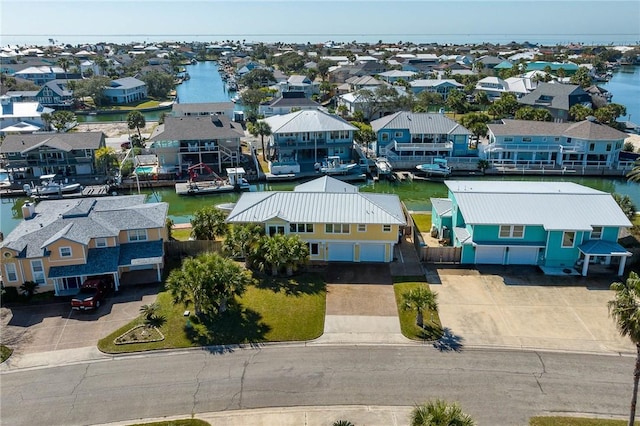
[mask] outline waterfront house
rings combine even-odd
[[[230,120],[233,120],[234,116],[234,110],[235,106],[234,103],[229,101],[230,102],[218,102],[196,103],[173,103],[172,108],[171,115],[175,117],[196,116],[211,116],[212,114],[226,117]]]
[[[103,89],[103,93],[110,103],[115,104],[126,104],[141,101],[147,98],[147,88],[146,83],[133,77],[125,77],[111,81],[109,85]]]
[[[276,84],[276,88],[281,96],[283,93],[300,93],[304,94],[304,97],[311,98],[311,96],[319,94],[319,89],[320,83],[316,82],[312,82],[309,78],[303,75],[291,75],[287,80]]]
[[[39,102],[42,106],[60,109],[70,109],[73,105],[74,99],[72,91],[68,89],[69,80],[53,80],[44,84],[39,90],[33,91],[9,91],[5,94],[11,97],[14,102]]]
[[[299,110],[320,109],[321,105],[305,96],[306,95],[302,92],[291,91],[293,92],[283,92],[282,95],[267,102],[259,106],[259,114],[265,117],[269,117],[275,115],[282,115],[290,113],[293,111]]]
[[[610,194],[569,182],[462,181],[445,181],[448,191],[448,198],[432,199],[432,234],[438,237],[443,245],[461,248],[460,263],[465,264],[537,265],[546,273],[559,274],[579,274],[586,276],[590,268],[614,267],[617,274],[622,276],[629,252],[618,244],[620,231],[632,225]]]
[[[122,275],[135,270],[149,270],[154,281],[161,281],[164,252],[163,243],[168,238],[165,224],[168,208],[168,203],[145,203],[145,195],[42,201],[36,205],[28,201],[22,208],[24,220],[0,243],[3,283],[7,287],[19,287],[26,281],[32,281],[38,284],[38,292],[53,291],[58,296],[75,294],[86,278],[101,276],[113,281],[115,290],[119,288]]]
[[[471,157],[475,156],[476,151],[469,148],[470,131],[463,126],[443,114],[431,113],[416,113],[401,111],[381,118],[370,123],[376,135],[375,150],[377,156],[386,157],[393,167],[411,169],[420,164],[430,163],[436,158]]]
[[[627,134],[606,125],[600,124],[591,117],[590,119],[575,123],[560,123],[504,119],[500,124],[488,124],[488,144],[481,146],[481,156],[489,161],[494,166],[507,165],[528,168],[552,168],[579,169],[588,168],[603,169],[628,168],[629,164],[621,164],[619,157]]]
[[[361,89],[357,91],[339,95],[337,99],[337,104],[338,108],[345,107],[345,111],[346,115],[353,116],[357,113],[362,113],[366,120],[374,120],[396,112],[397,108],[387,101],[387,97],[379,95],[378,88],[382,88],[382,85],[375,89],[369,88]],[[407,96],[406,90],[401,86],[391,86],[387,83],[383,83],[386,87],[390,87],[397,91],[400,96]]]
[[[455,80],[451,79],[418,79],[410,82],[411,90],[414,95],[416,95],[424,91],[440,94],[444,100],[446,100],[450,91],[456,89],[462,90],[465,86],[459,83]]]
[[[48,66],[42,65],[40,66],[33,66],[17,71],[12,75],[15,77],[25,79],[39,86],[43,85],[50,81],[66,78],[64,70],[58,66]],[[67,73],[67,77],[72,78],[78,78],[79,75]]]
[[[273,174],[284,174],[314,171],[316,164],[321,163],[327,156],[338,156],[344,162],[350,163],[353,159],[353,137],[357,128],[338,116],[317,109],[315,110],[302,110],[283,115],[269,117],[263,120],[271,127],[272,134],[269,138],[268,147],[269,171]]]
[[[546,83],[542,82],[531,92],[517,100],[521,105],[547,109],[551,114],[555,121],[569,121],[569,109],[574,105],[581,104],[588,107],[592,107],[592,100],[590,95],[578,85],[554,83]]]
[[[175,168],[179,172],[185,172],[188,167],[195,164],[203,163],[220,173],[228,166],[236,167],[239,163],[241,156],[241,149],[240,140],[244,133],[241,125],[232,121],[227,116],[213,114],[208,116],[202,115],[173,117],[169,116],[165,117],[164,124],[159,126],[150,139],[152,143],[150,147],[151,151],[158,156],[160,165],[167,169]]]
[[[7,135],[0,147],[0,159],[4,168],[10,171],[15,181],[26,180],[50,174],[57,174],[72,180],[79,177],[88,176],[96,173],[95,164],[95,152],[105,146],[105,135],[101,132],[83,132],[79,133],[48,133]]]
[[[4,135],[15,132],[24,133],[23,131],[19,131],[20,128],[28,128],[32,131],[40,130],[46,126],[42,118],[42,114],[46,113],[50,114],[54,112],[52,108],[43,107],[39,102],[16,102],[16,98],[3,94],[0,98],[0,134]]]
[[[388,194],[360,193],[357,187],[328,176],[324,176],[304,184],[296,186],[294,191],[273,191],[249,193],[244,192],[227,218],[227,223],[238,224],[254,223],[263,226],[267,235],[283,234],[288,235],[296,235],[309,244],[311,261],[372,262],[391,262],[394,256],[393,251],[399,235],[407,222],[398,195]]]

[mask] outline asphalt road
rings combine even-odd
[[[632,389],[633,358],[617,356],[489,350],[476,349],[459,352],[412,346],[324,346],[284,345],[234,350],[221,353],[199,350],[120,357],[102,361],[42,369],[6,371],[1,376],[1,424],[13,425],[81,425],[205,412],[268,407],[347,405],[369,405],[408,406],[436,397],[460,401],[462,407],[482,425],[526,425],[531,416],[551,412],[586,413],[603,416],[626,416]]]

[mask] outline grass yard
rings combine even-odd
[[[157,342],[116,345],[114,339],[143,322],[141,317],[112,333],[99,341],[98,348],[105,353],[121,353],[200,346],[246,343],[257,343],[271,341],[302,341],[316,338],[323,333],[326,294],[324,281],[316,274],[304,274],[296,277],[276,279],[266,278],[259,281],[259,285],[249,287],[243,296],[230,303],[228,311],[213,317],[201,319],[192,314],[187,318],[183,316],[184,311],[193,309],[180,304],[174,304],[171,295],[167,292],[161,292],[156,300],[160,305],[159,315],[165,319],[160,329],[165,339]]]
[[[423,277],[394,277],[394,290],[398,311],[402,334],[406,337],[413,340],[437,340],[442,337],[443,331],[437,310],[433,311],[428,310],[423,312],[424,328],[420,329],[416,324],[416,315],[415,311],[407,311],[402,308],[402,295],[407,292],[415,288],[422,286],[429,286]]]
[[[158,422],[146,423],[140,423],[129,425],[132,426],[210,426],[211,424],[205,421],[197,419],[179,419],[181,420],[162,421]]]
[[[621,420],[599,419],[580,418],[570,417],[557,417],[534,417],[530,419],[529,426],[623,426],[627,425],[627,421]]]
[[[431,213],[413,213],[412,217],[417,228],[422,232],[429,232],[431,228],[431,221],[432,217]]]
[[[3,345],[0,345],[0,363],[4,362],[4,361],[10,357],[13,351],[13,350]]]
[[[191,233],[191,228],[179,228],[177,229],[172,229],[171,234],[173,239],[180,241],[188,241],[189,238]]]

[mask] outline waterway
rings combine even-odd
[[[431,211],[430,198],[442,198],[447,196],[447,189],[443,182],[417,181],[393,182],[384,181],[376,182],[370,181],[358,184],[361,192],[370,192],[396,194],[405,204],[409,210],[418,211]],[[146,189],[140,192],[147,195],[147,202],[157,202],[161,201],[169,203],[168,216],[176,223],[188,223],[194,212],[206,205],[215,205],[236,202],[241,194],[233,193],[186,197],[177,195],[173,187],[152,190]],[[640,184],[631,182],[621,179],[604,179],[593,177],[571,177],[493,176],[481,178],[484,180],[555,181],[573,182],[609,193],[616,193],[629,196],[635,205],[640,209]],[[3,199],[0,206],[1,230],[6,236],[22,220],[21,206],[26,201],[25,197],[15,199]],[[301,182],[281,182],[277,183],[263,183],[252,186],[251,191],[257,191],[292,190],[294,186]]]
[[[627,110],[627,116],[619,118],[620,121],[631,121],[636,123],[640,123],[640,66],[622,66],[614,70],[612,77],[608,82],[598,84],[602,87],[609,91],[613,96],[611,102],[620,104],[625,106]]]

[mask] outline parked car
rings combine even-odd
[[[107,279],[99,278],[92,278],[86,280],[81,286],[79,292],[71,299],[71,307],[75,310],[81,310],[98,309],[106,298],[111,289],[111,284]]]

